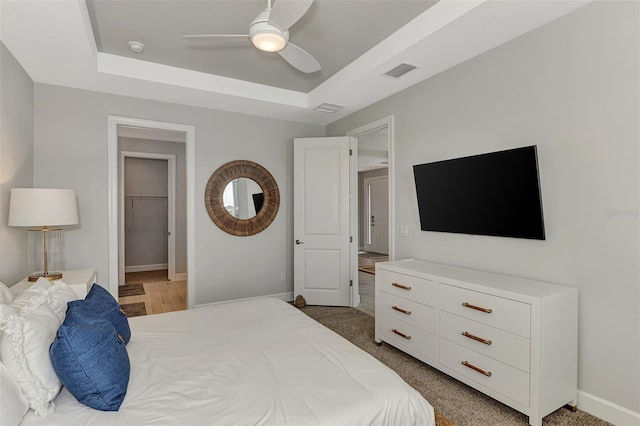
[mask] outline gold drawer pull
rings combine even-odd
[[[484,308],[467,303],[469,302],[466,302],[462,303],[462,306],[472,309],[487,313],[489,314],[492,313],[492,309],[488,308]]]
[[[487,340],[471,334],[466,331],[465,331],[461,333],[463,334],[462,335],[466,337],[485,344],[487,345],[491,345],[492,343],[492,341],[491,340]]]
[[[411,315],[411,311],[407,310],[404,309],[394,305],[393,304],[392,309],[393,309],[407,315]]]
[[[471,369],[484,375],[491,378],[492,374],[490,371],[486,371],[469,363],[466,361],[462,361],[461,364]]]
[[[408,340],[412,339],[411,338],[411,336],[401,332],[396,329],[392,329],[391,331],[400,336]]]
[[[393,282],[395,283],[392,283],[392,286],[400,288],[406,290],[410,291],[412,287],[410,286],[405,285],[397,283]]]

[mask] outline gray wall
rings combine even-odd
[[[359,247],[362,248],[364,247],[365,226],[364,214],[365,210],[364,201],[364,179],[371,177],[388,176],[388,168],[381,169],[373,170],[358,173],[358,205],[359,209],[358,213],[359,235]]]
[[[168,261],[168,161],[156,159],[125,157],[124,164],[124,189],[125,247],[125,266],[147,267],[136,271],[159,269],[158,265],[166,265]]]
[[[13,187],[32,187],[33,181],[33,81],[5,46],[0,42],[0,231],[0,280],[9,286],[25,277],[28,273],[27,262],[27,233],[25,228],[17,228],[7,227],[8,219],[10,192]]]
[[[575,12],[328,126],[327,135],[343,135],[349,130],[394,113],[395,117],[395,139],[396,257],[412,257],[559,283],[579,288],[579,389],[640,413],[639,225],[638,221],[639,161],[639,4],[635,2],[594,2]],[[420,231],[411,165],[537,143],[547,239],[543,241],[452,234]],[[398,225],[409,225],[409,237],[399,237]]]
[[[125,196],[143,196],[168,197],[168,161],[160,159],[151,159],[143,158],[129,157],[125,159],[125,180],[124,184],[125,188]]]
[[[195,125],[195,266],[196,270],[195,303],[200,304],[242,298],[292,292],[292,217],[293,137],[324,136],[324,127],[256,117],[252,116],[41,84],[34,84],[34,183],[71,188],[77,192],[80,223],[77,229],[65,233],[65,260],[68,267],[82,268],[97,267],[100,281],[106,282],[108,278],[108,227],[107,118],[108,114]],[[281,192],[281,205],[275,221],[262,233],[249,237],[235,237],[221,231],[209,218],[204,203],[204,190],[211,173],[226,162],[240,159],[254,161],[261,164],[273,174]],[[287,280],[281,281],[281,272],[286,272]]]

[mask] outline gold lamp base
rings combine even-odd
[[[30,282],[34,282],[43,277],[48,279],[49,280],[57,280],[61,279],[63,275],[62,272],[49,272],[46,274],[43,272],[38,272],[40,273],[36,273],[29,275],[28,280]]]

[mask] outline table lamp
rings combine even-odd
[[[79,224],[75,191],[67,189],[29,188],[13,188],[11,192],[8,225],[18,227],[34,227],[28,230],[28,255],[29,281],[36,281],[41,277],[53,280],[62,278],[63,261],[62,236],[62,230],[59,226]]]

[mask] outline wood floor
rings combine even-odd
[[[142,283],[145,291],[144,295],[135,296],[119,297],[119,304],[124,304],[140,302],[144,302],[147,315],[175,311],[186,310],[187,290],[187,281],[168,281],[167,276],[167,270],[160,270],[162,271],[134,272],[125,274],[125,284]]]
[[[358,292],[360,296],[360,303],[357,309],[370,315],[375,316],[375,275],[366,272],[358,271]],[[373,265],[378,262],[383,261],[387,261],[389,257],[378,257],[380,256],[368,257],[359,255],[358,260],[358,266],[364,266]]]

